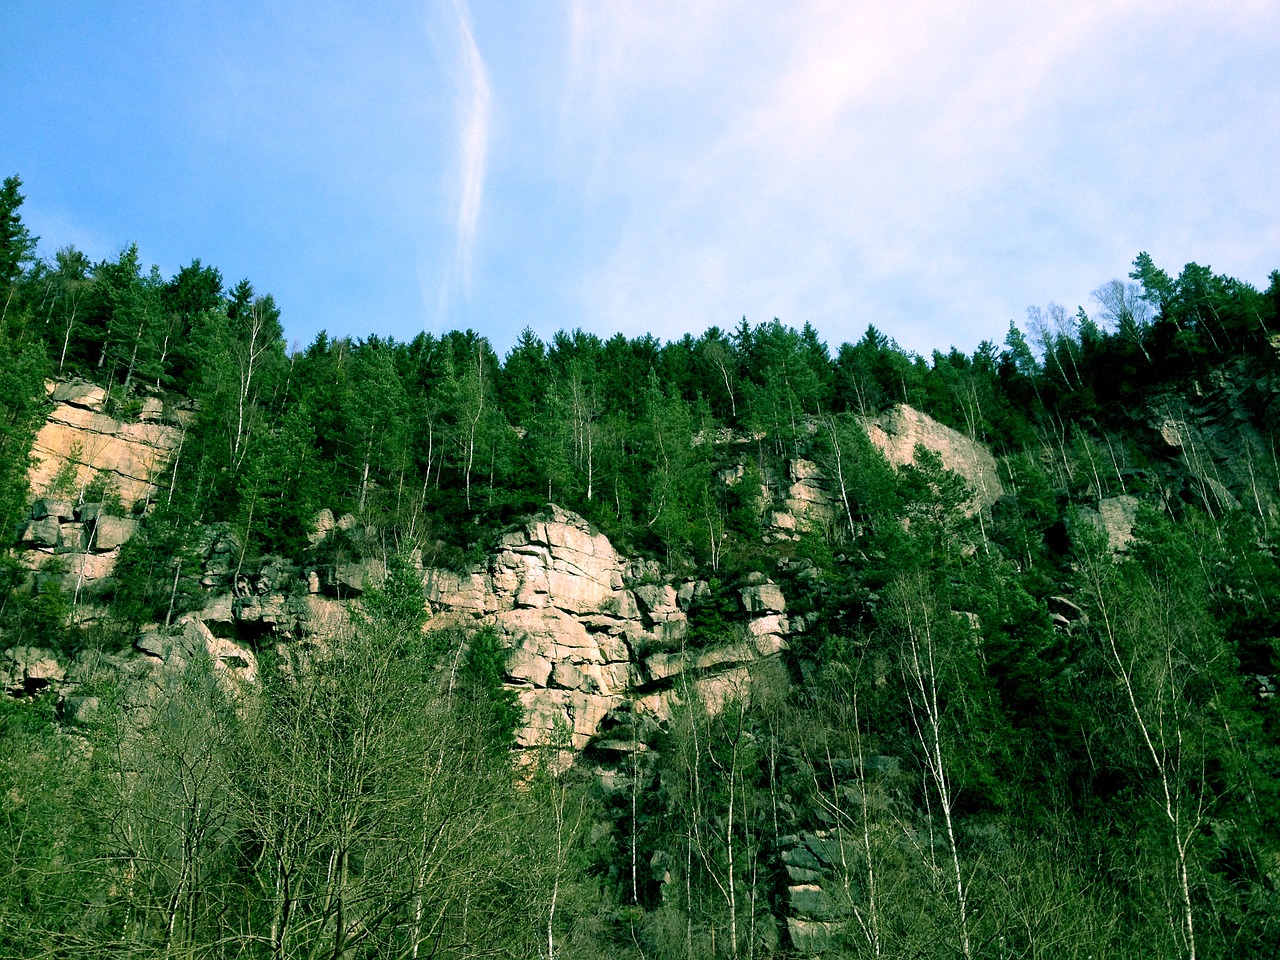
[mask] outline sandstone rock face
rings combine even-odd
[[[154,632],[144,633],[135,642],[134,647],[155,663],[171,670],[181,670],[194,658],[201,655],[207,656],[217,674],[236,687],[255,682],[258,675],[257,655],[249,648],[214,634],[200,617],[188,616],[179,621],[180,630],[175,634]]]
[[[692,652],[679,649],[688,633],[688,608],[708,590],[705,582],[656,583],[654,566],[621,558],[609,540],[576,515],[552,506],[543,516],[504,536],[490,561],[463,574],[434,569],[423,571],[427,600],[439,613],[433,623],[489,624],[508,649],[507,681],[517,692],[526,719],[517,741],[523,749],[580,750],[599,734],[614,710],[665,721],[681,698],[697,696],[713,711],[734,699],[749,699],[756,674],[786,647],[785,599],[773,583],[752,584],[742,592],[746,615],[742,642]],[[785,683],[785,671],[778,667],[770,682]]]
[[[829,523],[835,515],[834,506],[838,497],[838,492],[833,492],[833,484],[816,463],[802,459],[789,460],[788,471],[791,482],[784,503],[785,509],[797,517],[803,530],[816,530]]]
[[[669,720],[680,703],[697,698],[712,712],[789,683],[779,659],[793,630],[780,589],[761,575],[741,591],[740,624],[722,638],[691,637],[689,613],[710,589],[704,581],[671,579],[656,562],[621,557],[608,539],[576,515],[555,507],[502,537],[492,557],[467,571],[423,570],[431,626],[492,626],[507,649],[507,682],[516,691],[527,716],[517,739],[523,748],[580,751],[622,712],[641,725]],[[106,395],[94,385],[81,382],[49,385],[55,406],[35,440],[31,485],[42,495],[17,533],[34,583],[56,579],[77,598],[78,619],[88,618],[86,599],[108,587],[119,552],[144,521],[110,514],[101,503],[82,503],[89,482],[105,473],[125,505],[153,500],[182,438],[162,404],[148,403],[142,423],[123,423],[105,414]],[[343,636],[362,593],[386,578],[382,559],[360,557],[316,567],[272,561],[242,570],[244,550],[228,525],[204,527],[193,547],[199,570],[181,572],[208,591],[204,606],[169,629],[156,628],[137,639],[135,652],[121,661],[120,670],[179,669],[199,653],[237,683],[254,682],[258,668],[253,647],[304,640],[323,643]],[[820,521],[827,506],[826,482],[815,464],[798,460],[789,467],[790,484],[773,475],[767,480],[807,522]],[[42,684],[60,684],[65,695],[75,688],[55,659],[20,651],[3,662],[3,682],[27,692]],[[348,532],[359,551],[357,520],[325,510],[316,517],[311,536],[313,546],[341,530]]]
[[[899,404],[882,415],[864,420],[864,427],[872,443],[880,449],[891,465],[898,467],[914,462],[917,443],[937,454],[946,468],[962,476],[974,491],[972,510],[990,508],[1003,493],[995,459],[985,446],[905,404]]]
[[[82,387],[63,383],[52,392],[55,399],[62,393],[70,397],[53,410],[35,438],[32,451],[37,462],[30,475],[31,488],[39,493],[47,490],[56,478],[73,476],[74,488],[83,491],[97,471],[107,472],[121,500],[127,505],[154,497],[156,482],[167,466],[179,437],[179,429],[162,423],[123,423],[101,413],[101,388],[83,385],[83,395],[71,397]]]
[[[102,389],[84,381],[46,384],[50,398],[56,405],[32,442],[33,465],[28,476],[31,488],[39,495],[32,505],[29,519],[16,530],[20,562],[30,570],[52,569],[45,566],[52,554],[64,554],[62,587],[76,598],[76,619],[91,620],[100,611],[78,604],[108,586],[121,546],[137,531],[136,519],[107,515],[101,503],[81,503],[92,481],[106,477],[109,493],[117,495],[127,507],[148,502],[156,496],[156,482],[169,465],[171,453],[180,440],[178,428],[157,421],[163,416],[163,406],[153,399],[149,408],[152,422],[125,423],[103,414],[106,395]]]
[[[786,483],[779,481],[777,485],[783,488],[783,497],[779,508],[766,511],[764,542],[773,543],[789,540],[798,540],[802,533],[814,532],[828,528],[837,515],[838,493],[834,492],[834,485],[816,463],[801,458],[788,461]]]
[[[564,740],[579,750],[596,733],[604,717],[634,681],[627,615],[638,613],[637,598],[622,586],[625,566],[607,538],[593,530],[578,516],[552,507],[547,516],[504,536],[488,565],[464,575],[429,569],[424,577],[428,601],[446,611],[481,619],[493,625],[509,650],[508,677],[518,690],[527,720],[518,740],[525,748],[555,745]]]

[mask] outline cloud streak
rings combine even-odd
[[[469,11],[464,0],[455,0],[453,7],[458,48],[460,94],[457,109],[458,158],[455,179],[456,206],[453,219],[455,238],[452,268],[441,287],[440,310],[442,315],[447,311],[454,286],[459,286],[464,296],[470,293],[479,222],[484,199],[491,116],[491,90],[487,70],[475,38]]]

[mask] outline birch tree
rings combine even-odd
[[[932,794],[942,827],[946,863],[939,863],[934,853],[932,815],[929,824],[930,840],[921,854],[940,892],[947,891],[954,913],[954,933],[960,953],[968,960],[975,953],[971,935],[972,913],[969,873],[963,866],[955,814],[956,793],[955,760],[950,751],[952,721],[945,713],[949,698],[948,661],[955,653],[944,648],[943,632],[948,628],[941,621],[927,586],[918,576],[901,579],[893,592],[894,617],[901,635],[900,664],[907,687],[909,714],[921,757],[926,799]]]
[[[1179,955],[1191,960],[1208,954],[1201,905],[1205,881],[1200,846],[1206,824],[1215,816],[1215,804],[1208,790],[1205,764],[1217,733],[1206,708],[1214,699],[1215,676],[1227,665],[1227,654],[1207,613],[1198,564],[1187,549],[1158,525],[1147,525],[1146,532],[1155,539],[1136,545],[1134,561],[1116,564],[1101,541],[1082,538],[1076,554],[1099,652],[1114,685],[1116,708],[1134,751],[1152,808],[1160,825],[1162,866],[1156,888],[1148,891],[1154,902],[1167,904],[1171,944]]]

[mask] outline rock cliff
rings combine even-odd
[[[52,408],[33,442],[29,486],[36,496],[27,519],[16,531],[19,561],[31,571],[47,569],[52,556],[63,560],[49,576],[59,578],[64,589],[78,598],[94,596],[107,586],[122,546],[137,530],[138,520],[158,495],[158,484],[180,446],[184,427],[191,414],[187,408],[166,409],[156,398],[143,401],[136,421],[121,420],[105,414],[106,394],[101,387],[77,380],[45,385]],[[77,607],[77,617],[92,617],[96,611]]]
[[[714,712],[730,698],[749,698],[760,683],[785,684],[785,673],[778,660],[792,627],[785,616],[786,602],[777,586],[767,581],[742,587],[740,594],[741,623],[736,636],[699,648],[690,644],[689,611],[707,589],[705,581],[661,579],[655,564],[622,558],[608,540],[577,515],[553,506],[544,514],[503,536],[493,557],[463,574],[431,568],[424,572],[427,599],[436,613],[429,625],[460,624],[493,626],[509,652],[506,676],[518,693],[526,718],[517,740],[523,749],[586,747],[616,711],[664,721],[678,702],[696,695]]]
[[[1153,433],[1153,448],[1171,466],[1162,482],[1164,496],[1185,496],[1215,516],[1241,507],[1268,523],[1280,516],[1280,501],[1268,480],[1275,468],[1275,434],[1280,425],[1280,375],[1242,359],[1210,372],[1204,380],[1195,382],[1190,392],[1167,393],[1155,400],[1145,412],[1145,421]]]
[[[609,539],[576,514],[553,506],[502,535],[490,557],[466,570],[421,569],[432,629],[492,627],[507,652],[506,677],[526,715],[517,739],[521,750],[581,751],[592,745],[596,757],[640,748],[634,730],[667,722],[680,704],[696,699],[714,712],[732,699],[749,700],[764,691],[785,690],[789,675],[780,657],[804,622],[788,618],[786,596],[762,574],[741,585],[733,599],[737,612],[710,637],[694,627],[697,606],[710,589],[702,580],[669,576],[655,562],[621,556]],[[116,559],[162,489],[157,483],[179,453],[189,411],[148,400],[133,423],[104,414],[104,391],[79,381],[48,386],[52,408],[35,441],[31,485],[38,497],[16,535],[21,558],[36,575],[50,558],[62,557],[62,587],[89,596],[109,582]],[[382,581],[387,566],[375,556],[358,555],[309,566],[268,559],[241,574],[239,545],[227,525],[206,526],[195,548],[205,602],[171,629],[151,628],[136,640],[134,658],[172,665],[200,648],[240,682],[253,683],[257,669],[254,651],[304,641],[327,642],[342,635],[362,592]],[[1168,401],[1150,414],[1171,456],[1186,460],[1208,503],[1234,509],[1248,489],[1247,464],[1232,463],[1233,443],[1261,444],[1259,430],[1233,411],[1241,391],[1215,381],[1215,392],[1197,403]],[[870,440],[895,468],[913,462],[920,447],[932,451],[973,489],[972,510],[988,510],[1003,493],[995,460],[985,447],[908,406],[899,405],[863,423]],[[785,477],[765,477],[765,540],[776,543],[829,527],[840,513],[832,483],[817,462],[797,458],[785,461]],[[67,667],[45,649],[17,646],[4,652],[2,679],[13,695],[62,684],[73,690]],[[1113,549],[1124,552],[1131,537],[1139,500],[1124,496],[1101,500],[1078,515],[1107,533]],[[325,512],[316,517],[313,552],[339,534],[360,538],[356,518]],[[744,467],[721,470],[722,482],[738,483]],[[1274,505],[1258,496],[1258,510],[1274,512]]]
[[[985,446],[907,405],[898,404],[878,416],[864,419],[863,424],[871,441],[895,468],[914,462],[918,445],[938,455],[944,467],[962,476],[973,490],[972,509],[989,509],[1004,492],[999,476],[995,458]]]

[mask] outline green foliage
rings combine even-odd
[[[96,265],[70,246],[41,264],[19,215],[19,180],[7,179],[0,201],[0,524],[11,532],[26,514],[30,443],[45,411],[44,377],[88,376],[109,392],[108,412],[129,419],[150,395],[195,400],[160,496],[118,556],[108,618],[92,632],[71,629],[63,557],[34,574],[10,557],[0,564],[2,646],[38,645],[114,664],[142,624],[165,624],[202,605],[207,524],[231,531],[234,570],[252,572],[269,556],[294,569],[388,556],[387,580],[364,593],[348,634],[257,651],[261,680],[246,688],[204,659],[198,638],[166,636],[193,664],[186,674],[156,673],[146,696],[88,675],[59,712],[52,698],[0,699],[0,834],[10,881],[0,893],[0,954],[339,956],[586,955],[687,957],[786,954],[789,889],[815,880],[795,858],[802,834],[839,853],[817,871],[835,906],[834,952],[850,955],[1189,956],[1269,956],[1280,930],[1274,871],[1280,855],[1280,698],[1280,572],[1275,541],[1274,350],[1280,271],[1265,292],[1194,263],[1169,273],[1140,253],[1129,278],[1100,285],[1090,309],[1036,308],[997,345],[912,355],[875,328],[831,353],[812,328],[773,322],[675,339],[525,331],[503,361],[474,330],[396,340],[319,337],[290,355],[274,300],[196,260],[166,280],[132,245]],[[794,632],[784,658],[649,679],[643,694],[673,711],[660,725],[638,710],[612,712],[590,759],[608,772],[598,780],[526,753],[520,790],[509,759],[523,712],[504,680],[508,653],[495,629],[426,631],[421,566],[469,568],[487,558],[504,531],[552,503],[582,514],[632,558],[663,561],[663,575],[708,583],[689,606],[687,644],[702,654],[747,638],[738,591],[763,573],[783,589]],[[927,448],[895,471],[867,437],[867,420],[905,402],[997,452],[1005,494],[991,511]],[[1209,399],[1189,401],[1193,421],[1227,381],[1247,440],[1238,461],[1157,440],[1147,417],[1193,379]],[[1158,506],[1119,553],[1095,527],[1100,502],[1126,494]],[[84,484],[69,466],[47,492],[124,511],[102,473]],[[816,523],[787,501],[812,461],[832,515]],[[357,523],[313,546],[307,534],[321,506]],[[785,508],[806,531],[769,526]],[[1213,494],[1197,456],[1221,469]]]
[[[67,640],[65,625],[71,604],[61,582],[65,566],[59,558],[49,558],[37,573],[33,573],[11,556],[0,556],[0,617],[0,630],[7,644],[36,646],[64,650]]]
[[[467,710],[478,719],[485,732],[486,741],[495,756],[504,756],[514,743],[516,730],[523,719],[523,713],[515,693],[504,685],[507,654],[495,632],[490,627],[475,631],[466,641],[466,650],[458,675],[461,696],[467,701]]]
[[[123,517],[127,515],[125,506],[119,495],[118,486],[114,478],[109,472],[100,470],[95,472],[85,486],[82,500],[83,504],[100,504],[100,515]],[[69,461],[68,465],[74,469],[74,464]]]
[[[24,513],[28,498],[27,470],[30,463],[30,449],[43,412],[43,385],[48,369],[44,348],[36,339],[22,314],[5,310],[0,319],[0,530],[11,531]]]
[[[740,628],[737,592],[718,578],[714,577],[707,582],[706,590],[691,602],[688,612],[688,631],[687,642],[694,647],[714,646],[732,642]]]
[[[363,611],[370,625],[393,631],[408,638],[420,635],[427,618],[427,611],[420,574],[408,560],[398,555],[393,555],[388,561],[386,578],[382,584],[366,591],[362,600]]]
[[[24,225],[18,212],[25,198],[20,192],[21,179],[16,175],[5,178],[0,188],[0,290],[4,290],[18,279],[25,264],[32,260],[37,238],[32,236]]]
[[[178,511],[170,509],[156,512],[142,523],[136,534],[121,547],[114,571],[114,590],[111,600],[113,613],[120,621],[135,628],[147,623],[167,624],[201,605],[205,596],[200,584],[200,562],[196,553],[195,532]]]
[[[0,796],[0,861],[7,881],[0,886],[0,954],[11,957],[29,957],[49,950],[55,932],[77,923],[85,912],[85,903],[99,890],[91,863],[95,852],[94,831],[102,826],[90,813],[97,808],[88,761],[80,743],[57,728],[57,696],[48,694],[22,701],[0,696]]]

